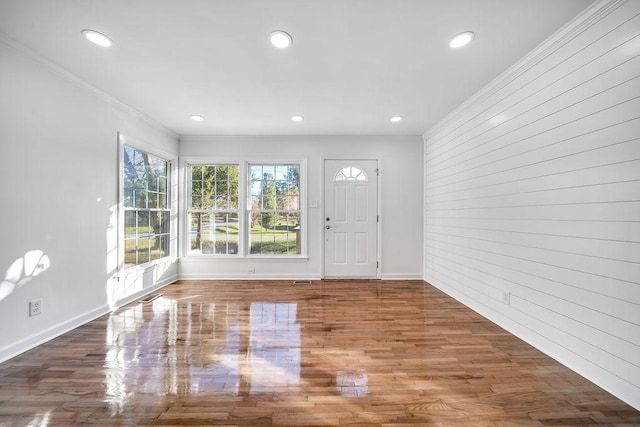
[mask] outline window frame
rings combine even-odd
[[[307,237],[308,233],[307,184],[307,158],[299,158],[260,157],[254,158],[190,156],[181,158],[181,170],[182,186],[181,207],[182,219],[180,245],[180,255],[186,258],[195,259],[221,259],[230,260],[265,259],[291,260],[300,259],[308,259],[308,252]],[[249,240],[250,236],[250,183],[249,168],[251,164],[258,165],[295,165],[299,166],[300,212],[300,254],[250,254]],[[239,225],[238,254],[204,254],[192,253],[190,249],[191,245],[189,232],[190,226],[191,177],[191,167],[199,165],[237,165],[239,169],[239,198],[238,202],[239,214]]]
[[[137,270],[143,270],[152,266],[177,259],[177,251],[175,245],[176,237],[178,232],[175,221],[178,202],[175,191],[176,163],[176,156],[157,147],[119,133],[118,138],[118,177],[117,242],[117,259],[118,271],[126,273]],[[126,227],[126,213],[129,209],[125,207],[124,151],[125,147],[154,156],[167,163],[167,182],[166,187],[168,211],[169,218],[167,223],[168,231],[168,254],[160,258],[154,259],[138,264],[126,265],[125,261],[126,251],[125,243]]]
[[[302,207],[302,193],[303,191],[302,186],[301,171],[302,167],[300,163],[296,162],[283,162],[279,161],[257,162],[246,162],[245,168],[247,175],[245,200],[247,201],[246,212],[246,218],[248,222],[246,236],[246,241],[247,255],[253,257],[295,257],[303,254],[302,241],[303,228]],[[253,212],[273,213],[278,214],[293,212],[293,210],[273,209],[266,209],[256,210],[252,209],[252,196],[251,187],[252,177],[250,171],[252,166],[273,166],[274,168],[280,166],[285,167],[294,166],[298,166],[298,189],[300,194],[298,196],[298,209],[294,211],[299,213],[299,225],[300,229],[299,238],[300,253],[288,254],[255,254],[251,253],[251,238],[250,225],[251,217]],[[275,175],[272,181],[277,182]]]
[[[184,236],[184,255],[197,257],[206,256],[212,256],[230,258],[236,258],[240,257],[244,250],[241,232],[244,226],[242,204],[242,169],[240,165],[235,162],[225,161],[221,161],[215,162],[211,161],[207,162],[188,162],[184,161],[184,167],[185,171],[184,176],[185,181],[184,186],[185,191],[184,196],[184,215],[185,219]],[[238,167],[238,173],[239,177],[238,186],[238,201],[237,210],[228,209],[223,212],[237,212],[238,218],[238,249],[236,254],[218,254],[214,253],[208,254],[191,252],[191,212],[205,212],[205,209],[192,209],[192,166],[234,166]],[[215,214],[222,211],[212,209],[207,212]]]

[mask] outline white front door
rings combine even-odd
[[[376,278],[378,269],[377,248],[378,215],[377,208],[378,185],[377,160],[325,160],[324,171],[325,183],[324,206],[324,234],[325,242],[324,277],[329,278]]]

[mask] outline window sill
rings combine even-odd
[[[144,271],[162,264],[170,263],[174,263],[178,261],[178,258],[172,257],[165,257],[151,261],[141,264],[132,265],[123,267],[124,272],[127,273],[139,271]]]
[[[308,261],[309,257],[305,255],[289,255],[291,256],[283,255],[280,256],[276,255],[249,255],[245,256],[231,255],[222,255],[205,254],[201,255],[187,255],[182,257],[181,259],[187,261],[211,261],[213,260],[237,262],[261,260],[278,261]]]

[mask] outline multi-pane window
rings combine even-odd
[[[263,164],[238,162],[236,163],[200,163],[188,164],[186,168],[188,181],[187,214],[188,254],[193,255],[205,254],[246,256],[255,255],[297,255],[302,253],[301,244],[300,164],[293,163]]]
[[[300,166],[296,164],[249,164],[249,171],[249,238],[249,254],[301,254],[300,225],[301,214],[300,205]]]
[[[238,254],[239,242],[239,167],[235,165],[216,164],[218,165],[190,165],[190,182],[191,194],[188,211],[190,246],[191,253],[210,254]]]
[[[168,256],[170,241],[169,237],[170,211],[168,192],[169,184],[169,162],[159,157],[128,146],[123,146],[123,186],[124,196],[123,200],[125,220],[124,238],[125,252],[124,266],[131,266],[141,264]]]

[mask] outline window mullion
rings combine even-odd
[[[247,162],[242,161],[239,165],[239,172],[238,199],[239,239],[239,252],[242,257],[246,257],[248,252],[248,236],[247,217],[248,213],[247,210],[249,203],[248,199],[250,196],[250,191],[249,187],[250,179],[247,168],[248,166]]]

